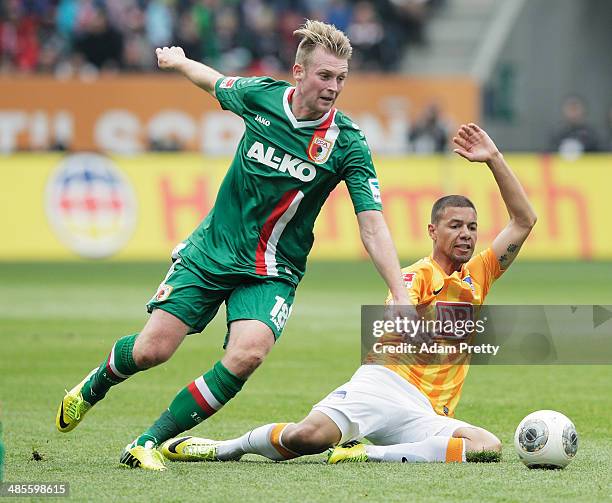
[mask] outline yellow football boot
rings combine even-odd
[[[68,432],[75,428],[81,421],[86,413],[91,409],[92,405],[83,399],[81,391],[84,385],[89,379],[99,368],[95,368],[78,384],[69,391],[67,391],[58,409],[56,420],[56,427],[61,432]]]
[[[152,444],[152,442],[146,442],[151,445],[144,446],[134,445],[134,443],[128,444],[122,453],[120,460],[120,464],[130,468],[141,468],[154,471],[165,471],[166,469],[163,456]]]
[[[172,461],[196,462],[199,461],[218,461],[217,454],[217,449],[219,442],[208,439],[190,436],[169,439],[160,446],[160,450],[164,457]]]
[[[368,461],[368,454],[367,456],[365,445],[360,443],[356,443],[352,444],[347,444],[335,447],[329,454],[327,460],[328,464],[333,464],[351,462],[364,462]]]

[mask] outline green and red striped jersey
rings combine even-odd
[[[243,119],[246,128],[230,167],[220,187],[214,207],[188,239],[202,252],[205,267],[215,273],[226,274],[237,273],[260,277],[280,277],[297,285],[304,274],[307,256],[313,245],[313,226],[322,206],[333,189],[344,179],[356,212],[382,209],[379,186],[368,145],[362,132],[347,116],[334,108],[318,120],[297,120],[290,109],[294,88],[289,83],[266,77],[224,77],[215,84],[216,96],[223,108],[232,111]]]

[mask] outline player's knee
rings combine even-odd
[[[501,452],[502,448],[502,442],[493,434],[484,429],[478,428],[471,433],[467,439],[468,443],[467,448],[472,451],[486,451]]]
[[[253,350],[246,351],[242,357],[242,365],[246,370],[249,374],[254,371],[261,365],[265,358],[267,353],[263,351],[259,350]]]
[[[489,432],[490,437],[486,442],[486,446],[483,450],[494,451],[500,453],[502,449],[502,444],[500,440],[494,435],[490,433]]]
[[[139,369],[147,369],[161,364],[167,361],[173,353],[168,351],[163,348],[149,347],[144,347],[138,352],[134,351],[133,354],[134,361]]]
[[[502,446],[501,441],[492,433],[488,431],[483,429],[479,429],[478,441],[480,442],[481,446],[479,450],[501,452]]]
[[[307,423],[299,423],[282,435],[282,439],[286,447],[299,454],[317,454],[332,446],[334,442],[333,439],[328,438],[328,435],[315,425]]]
[[[132,353],[134,361],[139,369],[146,369],[163,363],[170,359],[183,340],[189,329],[183,322],[169,313],[156,309],[143,329],[140,333],[135,342]]]
[[[174,352],[175,348],[167,344],[161,343],[155,343],[155,339],[148,339],[140,342],[137,340],[132,353],[135,364],[140,369],[147,369],[161,364],[169,360]]]
[[[266,357],[267,352],[261,348],[253,347],[249,347],[245,348],[236,348],[224,357],[224,363],[228,369],[240,377],[247,377],[259,367]]]

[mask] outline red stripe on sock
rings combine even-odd
[[[123,381],[126,379],[124,378],[116,375],[113,371],[110,365],[110,361],[111,355],[113,353],[109,353],[106,364],[106,372],[110,374],[112,378],[119,381]]]
[[[211,416],[217,411],[211,407],[202,395],[196,386],[195,382],[191,382],[187,387],[188,390],[198,405],[205,413],[207,417]]]

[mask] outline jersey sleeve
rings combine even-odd
[[[225,110],[229,110],[240,116],[244,113],[245,107],[250,95],[263,87],[267,83],[273,82],[273,79],[265,77],[223,77],[218,80],[215,85],[215,95],[221,106]]]
[[[468,268],[471,274],[481,286],[483,295],[483,298],[487,295],[493,283],[503,274],[504,270],[501,269],[499,262],[493,250],[489,247],[471,259],[468,264]]]
[[[382,202],[379,184],[371,156],[370,150],[361,132],[359,132],[361,138],[356,138],[349,147],[343,163],[343,178],[346,184],[351,198],[355,213],[357,213],[368,210],[382,210]]]

